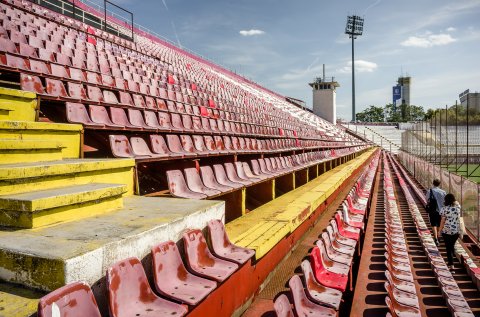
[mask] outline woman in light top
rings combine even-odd
[[[442,235],[446,248],[449,269],[453,272],[454,270],[454,266],[453,262],[455,254],[454,253],[454,246],[459,236],[461,208],[459,203],[456,200],[453,194],[450,193],[445,196],[444,205],[440,211],[442,218],[439,229]]]

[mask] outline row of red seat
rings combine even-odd
[[[412,271],[412,264],[409,259],[407,246],[404,231],[394,190],[391,170],[390,170],[387,157],[385,155],[384,160],[384,173],[385,209],[385,256],[386,260],[385,262],[387,269],[384,273],[388,281],[384,284],[388,294],[385,300],[390,312],[394,316],[421,316],[419,308],[419,302]]]
[[[394,171],[398,178],[402,190],[405,196],[419,236],[424,250],[429,260],[431,266],[434,272],[440,288],[450,310],[453,316],[471,317],[475,316],[468,304],[463,294],[438,249],[418,207],[402,175],[396,165],[397,163],[389,154],[389,160]],[[393,306],[394,312],[401,311],[411,310],[409,303],[405,299],[409,293],[398,292],[394,294],[396,301],[401,305]],[[406,258],[408,259],[408,254],[405,254]],[[419,312],[417,316],[421,316]]]
[[[278,317],[307,316],[333,316],[338,315],[343,294],[346,290],[356,250],[359,246],[359,242],[368,210],[368,205],[379,160],[379,153],[376,153],[373,159],[359,178],[342,204],[341,210],[337,211],[324,232],[320,236],[310,254],[310,260],[304,260],[301,264],[304,284],[300,275],[293,275],[289,281],[290,293],[293,299],[293,305],[296,315],[294,315],[288,298],[284,293],[275,300],[274,307]]]
[[[248,163],[238,161],[234,163],[216,164],[212,166],[201,166],[198,171],[196,168],[187,168],[183,170],[171,170],[167,171],[167,177],[169,189],[171,194],[176,197],[195,199],[199,199],[210,198],[221,194],[225,194],[237,189],[244,187],[252,186],[259,183],[282,176],[337,157],[348,154],[345,150],[320,151],[288,156],[253,159]]]
[[[117,69],[115,65],[110,65],[113,60],[107,56],[114,56],[122,73],[123,87],[128,88],[130,93],[142,92],[154,95],[159,91],[155,88],[153,93],[147,87],[144,78],[132,76],[136,73],[142,73],[142,76],[156,73],[149,66],[160,66],[164,71],[168,68],[167,74],[162,72],[162,76],[166,76],[167,84],[173,86],[183,83],[189,83],[186,87],[182,86],[180,95],[170,96],[173,100],[183,99],[184,102],[191,102],[184,97],[186,91],[182,89],[188,87],[192,92],[204,90],[206,94],[202,106],[208,101],[208,107],[235,107],[235,112],[247,116],[249,120],[255,120],[259,123],[268,124],[287,130],[287,135],[291,131],[297,131],[300,136],[314,136],[321,132],[340,136],[340,138],[351,139],[339,130],[334,128],[327,132],[332,126],[308,114],[303,114],[319,125],[306,125],[301,118],[292,115],[297,109],[289,105],[285,101],[273,100],[266,95],[248,92],[242,86],[231,83],[210,70],[197,60],[178,53],[178,51],[155,44],[165,56],[148,56],[141,52],[146,40],[139,35],[137,44],[131,44],[127,47],[120,45],[109,44],[109,41],[98,41],[98,45],[85,44],[86,57],[85,64],[80,57],[79,64],[80,68],[88,69],[88,56],[90,52],[96,52],[90,72],[97,70],[97,62],[99,68],[107,64],[99,61],[103,51],[109,62],[109,71],[105,69],[106,75],[113,75],[111,69]],[[72,49],[71,37],[65,37],[60,43],[47,45],[53,50],[61,50],[60,45],[64,45],[67,58],[59,57],[68,65],[73,62],[69,49]],[[38,52],[34,52],[30,49],[25,49],[25,53],[34,55],[29,57],[29,61],[34,61],[34,57],[46,45],[47,41],[53,42],[59,37],[52,38],[53,33],[48,37],[41,38],[41,43],[37,42]],[[23,19],[22,26],[27,26],[30,20],[35,27],[34,15],[20,9],[7,7],[6,9],[13,10],[18,16],[27,17]],[[12,67],[29,68],[28,62],[12,61]],[[46,24],[63,30],[66,26],[48,20]],[[98,74],[89,77],[98,84],[98,79],[102,74],[102,69]],[[73,46],[82,46],[77,38]],[[48,67],[39,66],[44,72],[48,71]],[[46,55],[41,61],[50,63]],[[138,64],[139,60],[146,61],[142,64]],[[52,33],[51,26],[46,28]],[[97,37],[90,33],[86,36]],[[125,79],[130,81],[126,86]],[[83,34],[84,30],[80,30],[79,34]],[[18,5],[18,1],[11,1]],[[59,52],[52,52],[53,56]],[[109,82],[116,82],[115,78]],[[324,131],[318,129],[320,125]],[[38,8],[33,4],[32,8]],[[14,23],[16,19],[9,22]],[[58,64],[58,60],[53,60]],[[14,40],[18,39],[15,35]],[[177,86],[175,90],[179,90]]]
[[[106,275],[110,317],[121,317],[144,316],[144,312],[148,312],[148,316],[184,316],[213,292],[238,269],[254,256],[255,251],[233,245],[226,234],[222,221],[218,220],[212,220],[208,222],[209,246],[201,230],[197,229],[187,230],[183,235],[184,254],[183,258],[175,242],[171,241],[164,242],[152,247],[151,251],[152,259],[152,267],[155,289],[151,289],[144,269],[139,259],[134,257],[125,259],[114,264],[108,268]],[[38,307],[38,317],[101,317],[97,304],[89,285],[83,282],[74,282],[52,292],[40,299]]]

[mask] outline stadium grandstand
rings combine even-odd
[[[448,269],[444,258],[446,246],[434,244],[425,209],[425,189],[415,178],[404,157],[382,144],[384,149],[369,141],[366,133],[327,122],[304,108],[302,100],[287,98],[188,51],[80,1],[55,0],[47,1],[0,0],[0,316],[21,317],[245,316],[480,316],[480,255],[475,235],[468,233],[455,245],[455,272]],[[398,146],[397,134],[386,135],[393,127],[382,127],[381,136]]]

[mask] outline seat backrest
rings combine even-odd
[[[158,112],[158,118],[159,124],[162,128],[167,129],[171,129],[172,127],[169,113],[163,112]]]
[[[207,224],[208,231],[209,235],[209,240],[213,250],[217,254],[222,254],[226,247],[231,246],[232,244],[228,237],[227,233],[226,233],[224,225],[222,221],[218,219],[211,219]]]
[[[179,251],[174,241],[167,241],[154,246],[151,250],[153,266],[153,270],[155,281],[156,289],[161,293],[168,295],[168,291],[163,291],[163,286],[171,281],[177,279],[184,280],[186,276],[190,274],[186,269],[183,262]]]
[[[89,108],[90,116],[93,122],[108,125],[114,125],[112,121],[111,121],[107,111],[105,107],[102,106],[90,105],[89,104]]]
[[[215,151],[216,149],[216,147],[215,142],[212,136],[204,136],[205,145],[207,149],[211,151]]]
[[[110,109],[111,121],[115,124],[126,127],[131,125],[127,117],[123,108],[110,107]]]
[[[173,135],[169,134],[168,136],[167,134],[167,142],[169,149],[173,152],[180,153],[184,153],[185,151],[182,146],[179,138],[178,135]]]
[[[131,124],[135,126],[140,127],[146,128],[148,127],[146,124],[141,111],[136,109],[128,109],[128,117]]]
[[[151,156],[152,154],[147,144],[143,138],[139,137],[131,137],[130,140],[131,146],[134,154],[140,156]]]
[[[321,252],[318,246],[319,245],[317,245],[312,248],[312,250],[310,254],[310,263],[317,280],[322,280],[318,277],[321,275],[318,275],[326,270]]]
[[[84,105],[79,103],[75,103],[67,102],[66,107],[67,121],[72,123],[91,124],[92,124],[92,122]]]
[[[47,94],[54,96],[63,97],[68,97],[67,92],[64,85],[61,81],[48,78],[45,79],[46,85],[46,90]]]
[[[208,150],[205,145],[203,136],[199,135],[193,135],[193,140],[196,150],[201,151],[206,151]]]
[[[195,153],[196,151],[194,144],[190,135],[180,135],[180,138],[182,146],[186,152]]]
[[[183,174],[180,170],[170,170],[166,172],[167,176],[168,183],[169,189],[173,196],[182,197],[184,196],[182,194],[186,192],[190,192],[190,190],[187,185]]]
[[[119,91],[120,101],[121,104],[129,105],[131,106],[135,106],[135,105],[132,98],[131,94],[127,92],[123,91]]]
[[[185,252],[188,262],[191,267],[200,266],[211,266],[216,259],[212,254],[209,249],[206,241],[201,230],[197,229],[191,229],[184,232],[183,237]]]
[[[112,154],[116,157],[134,157],[133,151],[127,137],[123,135],[109,135],[110,146],[112,151]]]
[[[46,295],[40,299],[38,306],[38,317],[81,317],[85,316],[94,317],[101,317],[95,298],[91,289],[86,283],[80,282],[74,282],[58,289]]]
[[[158,122],[157,116],[155,112],[145,110],[144,113],[145,118],[145,122],[147,126],[155,128],[159,128],[160,126]]]
[[[291,307],[291,305],[289,301],[287,296],[285,294],[281,294],[275,301],[274,303],[274,307],[277,317],[295,317]]]
[[[150,137],[152,148],[153,153],[160,154],[171,154],[171,152],[168,148],[167,144],[166,144],[164,139],[163,136],[159,135],[150,135]]]
[[[34,92],[40,94],[44,94],[45,92],[44,88],[41,81],[39,77],[25,74],[21,73],[20,78],[21,88],[22,90]]]

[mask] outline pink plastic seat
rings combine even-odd
[[[143,115],[141,111],[136,109],[127,109],[128,116],[129,120],[132,125],[137,127],[141,127],[142,129],[155,131],[156,129],[153,128],[148,126],[145,122]]]
[[[56,97],[69,98],[63,82],[49,78],[45,78],[46,86],[46,92],[48,95]]]
[[[201,230],[197,229],[187,230],[183,235],[183,239],[188,266],[195,274],[200,276],[213,279],[221,283],[237,270],[238,265],[232,262],[223,260],[213,256],[209,250],[205,239]]]
[[[242,183],[234,182],[229,179],[223,166],[224,165],[218,164],[214,164],[213,167],[217,181],[222,185],[230,187],[236,189],[242,188],[243,184]]]
[[[20,76],[20,80],[21,88],[22,90],[34,92],[38,94],[45,94],[45,91],[41,81],[39,77],[25,74],[21,73]]]
[[[14,68],[20,70],[28,70],[30,69],[28,65],[28,60],[22,57],[11,55],[7,53],[6,55],[5,53],[6,59],[6,63],[9,67]]]
[[[171,194],[175,197],[194,199],[203,199],[207,198],[207,195],[197,192],[193,191],[188,187],[182,172],[179,170],[170,170],[166,172],[167,176],[168,186]]]
[[[111,121],[107,111],[105,107],[101,106],[91,105],[89,105],[90,118],[95,124],[99,124],[104,125],[111,128],[119,128],[123,129],[125,127],[124,126],[116,124]]]
[[[168,113],[164,112],[158,112],[158,120],[159,124],[163,130],[168,131],[172,131],[173,129],[172,124],[171,126],[170,116]]]
[[[234,262],[241,265],[245,263],[255,255],[255,251],[250,249],[245,248],[234,245],[229,239],[224,226],[223,222],[220,220],[214,219],[209,221],[207,225],[209,234],[209,240],[211,244],[212,248],[212,253],[216,256],[220,258]]]
[[[107,285],[109,301],[109,309],[111,317],[154,316],[184,316],[188,312],[187,307],[173,302],[168,301],[155,295],[151,289],[141,262],[136,258],[128,258],[113,265],[107,271]]]
[[[152,152],[156,154],[163,154],[168,156],[169,157],[173,158],[178,157],[182,157],[182,154],[176,153],[174,153],[169,150],[167,145],[162,135],[150,135],[150,139],[152,147]]]
[[[80,282],[75,282],[64,286],[46,295],[40,299],[38,306],[38,317],[81,317],[85,316],[94,317],[101,317],[95,298],[91,289],[86,283]]]
[[[309,261],[304,259],[301,264],[302,271],[308,297],[313,301],[319,304],[339,310],[339,307],[343,296],[342,292],[337,289],[326,287],[317,282],[314,275],[313,270]]]
[[[67,121],[71,123],[78,123],[91,127],[104,127],[104,125],[99,123],[96,123],[91,120],[87,111],[84,105],[79,103],[73,103],[67,102],[66,107]]]
[[[309,300],[305,293],[302,283],[301,279],[298,275],[294,275],[289,281],[289,285],[290,289],[294,302],[294,306],[297,316],[320,316],[331,317],[336,316],[336,312],[334,309],[322,306],[315,303]]]
[[[352,239],[345,237],[341,235],[338,229],[337,222],[333,219],[330,220],[330,225],[332,229],[332,233],[334,237],[335,240],[343,245],[345,245],[355,248],[357,244],[357,240]],[[328,231],[328,226],[327,229]]]
[[[215,151],[211,151],[206,147],[203,136],[199,135],[194,135],[192,136],[195,148],[197,152],[198,153],[204,155],[214,155],[219,153]]]
[[[142,126],[135,126],[129,122],[129,121],[125,112],[123,108],[110,107],[110,117],[112,122],[116,125],[122,126],[123,127],[129,130],[142,130]]]
[[[330,242],[330,240],[328,236],[328,233],[324,232],[321,235],[322,241],[326,251],[327,256],[335,262],[341,263],[349,266],[352,264],[353,258],[353,257],[345,253],[340,252],[334,249]],[[319,240],[318,239],[317,244],[318,246],[318,241],[321,241]]]
[[[189,157],[193,157],[198,155],[196,153],[188,152],[183,148],[182,143],[178,135],[174,135],[168,134],[167,137],[167,143],[169,148],[171,152],[176,153],[182,154],[184,156]]]
[[[247,163],[243,162],[237,162],[233,163],[235,164],[236,171],[239,177],[243,179],[246,179],[253,182],[253,183],[258,182],[259,182],[264,179],[264,178],[253,175],[252,170],[251,172],[250,168]]]
[[[115,157],[128,158],[134,157],[134,154],[129,141],[127,137],[123,135],[109,135],[110,146],[112,153]]]
[[[288,298],[285,294],[281,294],[274,302],[274,307],[277,317],[295,317]]]
[[[131,137],[130,140],[131,147],[133,152],[134,156],[137,157],[143,156],[153,158],[164,158],[168,157],[168,155],[162,154],[158,154],[152,153],[152,152],[147,144],[143,138],[139,137]]]
[[[348,280],[348,273],[349,267],[340,264],[336,264],[327,257],[324,250],[320,250],[317,244],[312,250],[310,256],[310,260],[313,271],[317,281],[323,285],[327,287],[333,288],[339,290],[343,293],[346,289]]]
[[[215,189],[223,193],[228,192],[229,192],[234,188],[224,185],[220,184],[216,179],[212,169],[210,166],[201,166],[200,168],[200,172],[202,180],[205,186],[209,188]]]
[[[242,178],[238,175],[234,166],[232,163],[225,163],[224,165],[228,177],[232,182],[239,183],[245,185],[245,186],[250,185],[253,183],[251,180],[244,179]]]
[[[182,146],[186,152],[198,155],[207,155],[210,153],[207,151],[198,151],[195,146],[191,136],[189,135],[180,135],[180,139]]]
[[[219,190],[209,188],[204,185],[196,168],[186,168],[184,170],[186,181],[188,186],[192,191],[197,192],[204,194],[209,197],[217,195],[221,193]]]
[[[215,281],[209,280],[192,274],[186,270],[179,251],[176,245],[173,241],[167,241],[152,248],[151,252],[152,256],[154,277],[156,290],[162,295],[190,305],[196,305],[215,289],[217,284]]]
[[[87,86],[87,89],[88,99],[95,102],[102,103],[105,101],[101,89],[95,86]]]

